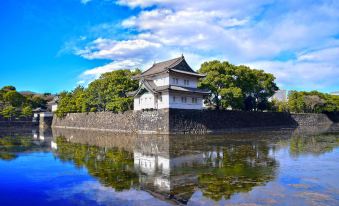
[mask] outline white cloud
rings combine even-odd
[[[51,201],[62,199],[74,199],[81,194],[82,198],[82,203],[92,205],[94,200],[94,202],[99,205],[120,205],[124,204],[133,205],[140,205],[140,203],[147,205],[169,205],[169,203],[164,202],[155,198],[148,193],[144,191],[138,190],[133,189],[133,188],[119,192],[112,188],[103,186],[99,182],[93,181],[85,181],[81,183],[46,192],[50,196]]]
[[[326,91],[330,87],[334,85],[338,85],[339,81],[339,63],[337,60],[339,53],[339,47],[334,48],[329,48],[307,53],[302,54],[294,60],[282,61],[258,61],[245,64],[255,68],[263,69],[266,71],[272,73],[276,76],[281,87],[289,89],[293,89],[302,90],[306,88],[310,90],[317,90]]]
[[[153,62],[169,58],[183,53],[196,70],[203,61],[216,58],[238,64],[246,62],[250,62],[276,74],[278,83],[287,87],[296,87],[301,88],[299,82],[290,80],[297,74],[304,82],[304,89],[326,88],[334,88],[339,89],[333,74],[337,74],[339,67],[335,58],[338,54],[338,40],[332,37],[339,34],[339,1],[323,1],[263,0],[256,1],[248,0],[220,0],[198,1],[166,0],[119,0],[118,4],[133,8],[138,7],[142,10],[134,16],[128,18],[121,22],[121,27],[127,31],[133,31],[134,36],[129,33],[123,40],[99,38],[75,53],[87,59],[111,59],[113,63],[91,70],[96,72],[109,70],[117,64],[123,64],[130,59],[138,59],[144,69]],[[321,70],[324,74],[318,74],[317,69]],[[286,53],[291,55],[286,57]],[[296,55],[298,59],[294,59]]]
[[[80,75],[80,79],[77,84],[86,85],[87,85],[92,81],[98,78],[101,74],[112,71],[122,69],[128,69],[132,70],[133,69],[140,68],[143,64],[143,60],[137,59],[125,59],[127,60],[114,61],[105,65],[93,68],[85,71]]]
[[[81,50],[76,50],[76,54],[88,59],[112,59],[110,60],[133,58],[143,56],[148,56],[151,51],[154,51],[161,46],[159,43],[152,42],[141,39],[118,41],[107,39],[99,38],[94,41],[88,46]]]

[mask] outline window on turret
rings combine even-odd
[[[178,78],[172,78],[172,84],[178,84]]]
[[[182,103],[186,103],[187,101],[187,97],[181,97],[181,99]]]
[[[184,80],[184,85],[188,86],[189,84],[189,80]]]

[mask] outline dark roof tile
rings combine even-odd
[[[161,62],[153,64],[153,66],[147,70],[142,73],[139,77],[143,77],[151,75],[160,73],[165,72],[171,69],[174,69],[178,71],[182,71],[196,74],[196,72],[188,65],[183,56],[177,58]]]

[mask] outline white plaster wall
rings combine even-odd
[[[185,75],[175,74],[171,74],[169,77],[169,84],[172,85],[176,85],[180,86],[193,88],[197,88],[198,78],[196,77],[189,76]],[[177,84],[173,82],[173,78],[177,78],[178,80],[178,84]],[[189,80],[189,84],[187,85],[184,84],[184,80]]]
[[[164,74],[154,77],[153,82],[158,86],[162,86],[169,85],[169,74],[167,73],[168,74]]]
[[[134,110],[141,110],[139,102],[139,97],[134,97]]]
[[[203,109],[203,96],[198,94],[192,94],[186,93],[188,94],[174,93],[170,93],[169,96],[169,108],[188,109],[196,109],[200,110]],[[192,103],[192,97],[198,98],[197,99],[197,103]],[[184,103],[182,101],[182,97],[186,97],[187,101],[188,102]],[[175,96],[175,101],[173,101],[173,96]]]
[[[57,104],[53,104],[52,107],[52,112],[56,112],[58,107],[58,105]]]
[[[152,108],[155,109],[156,107],[155,102],[155,98],[153,94],[149,93],[145,93],[137,98],[134,98],[134,110],[148,109]],[[140,102],[139,100],[140,98]]]
[[[169,107],[169,94],[167,93],[161,93],[162,97],[162,101],[160,101],[159,97],[158,99],[158,109],[170,108]]]

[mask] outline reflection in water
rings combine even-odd
[[[302,134],[299,134],[292,137],[290,141],[290,154],[294,156],[298,156],[301,154],[308,154],[319,155],[327,152],[331,152],[334,148],[339,146],[339,140],[338,135],[333,134],[329,133],[325,133],[320,135],[319,134],[306,136]]]
[[[274,190],[279,191],[282,182],[288,182],[290,190],[297,193],[289,199],[298,205],[308,204],[304,199],[306,194],[325,195],[300,180],[291,179],[290,174],[305,174],[301,165],[292,165],[293,173],[288,170],[287,175],[281,176],[286,169],[287,158],[282,150],[294,158],[301,158],[305,155],[311,154],[316,158],[324,154],[333,152],[339,145],[338,126],[329,128],[299,128],[293,131],[289,130],[253,132],[242,132],[219,135],[138,135],[116,134],[101,132],[61,129],[50,131],[37,131],[33,130],[31,134],[1,133],[0,140],[0,160],[12,160],[24,153],[47,151],[52,152],[54,157],[64,163],[73,165],[79,169],[85,169],[88,174],[98,180],[101,185],[120,193],[138,191],[145,191],[157,199],[173,204],[195,204],[195,199],[204,199],[214,202],[237,203],[238,194],[249,194],[262,186],[269,188],[274,184],[278,184]],[[339,198],[338,191],[333,190],[327,194],[328,199],[314,200],[317,205],[321,203],[329,205],[335,205],[335,200],[330,197]],[[267,199],[271,203],[284,202],[283,199]],[[275,198],[282,198],[287,192],[282,190]],[[268,196],[272,191],[262,192],[261,196]],[[313,173],[318,175],[317,178],[322,178],[322,173]],[[335,166],[326,164],[332,171]],[[314,180],[306,175],[305,179]],[[312,191],[304,191],[300,189],[308,189]],[[322,188],[318,184],[315,188]],[[329,187],[329,183],[323,184]],[[255,203],[260,200],[256,199]]]
[[[245,133],[233,134],[228,138],[224,136],[184,136],[162,135],[144,135],[134,136],[121,135],[113,136],[107,133],[95,134],[88,132],[65,130],[54,131],[58,136],[56,140],[57,147],[56,154],[60,159],[71,161],[78,166],[84,166],[88,169],[90,174],[98,178],[102,184],[111,186],[117,190],[136,188],[141,188],[158,196],[173,198],[184,203],[188,201],[196,188],[200,188],[204,195],[214,200],[227,199],[234,193],[250,191],[255,186],[262,185],[274,178],[277,161],[268,155],[272,149],[266,140],[272,138],[271,133],[261,134],[259,142],[256,134]],[[279,134],[283,137],[291,133],[289,131]]]
[[[116,191],[121,191],[125,189],[130,189],[134,185],[138,184],[138,177],[136,173],[132,171],[133,165],[133,156],[131,153],[115,148],[103,148],[95,146],[84,145],[77,143],[73,143],[67,142],[65,138],[61,137],[57,137],[56,140],[57,149],[55,153],[61,160],[66,161],[70,161],[74,163],[77,167],[86,167],[91,175],[98,178],[103,185],[112,187],[116,189]]]
[[[31,134],[26,131],[27,132],[5,131],[0,131],[0,159],[5,160],[12,160],[16,158],[18,153],[28,152],[41,151],[47,150],[49,146],[49,142],[52,138],[52,132],[51,130],[47,131],[45,130],[40,131],[40,135],[41,134],[49,133],[49,138],[44,139],[38,139],[36,130],[32,130],[33,138],[32,138]]]

